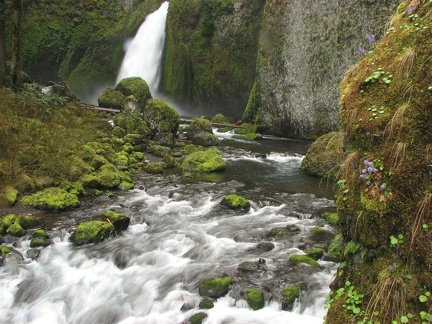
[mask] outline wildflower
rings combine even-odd
[[[362,174],[361,173],[360,178],[364,180],[365,178],[366,180],[366,174]]]
[[[372,184],[371,181],[367,181],[366,184],[368,186],[370,186]]]
[[[395,263],[394,265],[390,265],[388,266],[388,270],[393,271],[396,267]]]
[[[368,166],[372,166],[373,164],[374,163],[367,160],[364,160],[364,164]]]
[[[410,6],[407,10],[408,15],[409,14],[412,14],[415,10],[415,8],[411,7]]]
[[[366,168],[365,170],[364,168],[361,172],[362,174],[366,174],[367,172]]]
[[[384,182],[382,185],[381,183],[380,190],[383,191],[386,189],[386,185]]]
[[[368,51],[365,49],[361,47],[359,47],[358,50],[359,53],[362,54],[367,54]]]
[[[375,41],[376,39],[375,40],[375,35],[373,34],[371,34],[367,36],[367,39],[369,43],[371,43]]]
[[[372,174],[376,173],[377,171],[377,169],[375,168],[370,167],[367,169],[367,173]]]

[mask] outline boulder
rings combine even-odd
[[[137,106],[143,109],[148,99],[152,98],[148,85],[145,80],[139,77],[131,77],[129,78],[125,78],[120,81],[117,85],[114,90],[119,92],[123,94],[125,98],[131,96],[135,98],[137,102]]]
[[[108,219],[114,226],[116,230],[122,231],[127,229],[130,223],[130,218],[123,214],[111,210],[107,210],[103,215],[103,219]]]
[[[344,153],[343,149],[344,143],[344,137],[342,132],[332,132],[319,137],[309,148],[302,162],[301,167],[302,170],[310,174],[331,179],[336,180],[341,165],[344,159]]]
[[[275,246],[274,245],[273,243],[269,242],[261,242],[257,244],[257,248],[262,251],[267,252],[273,250]]]
[[[189,318],[187,319],[186,323],[189,324],[199,324],[203,323],[203,321],[207,318],[207,314],[203,312],[200,312],[193,315]]]
[[[199,309],[210,309],[214,308],[214,304],[212,300],[207,298],[204,298],[199,304]]]
[[[315,260],[318,260],[323,257],[324,253],[324,249],[320,248],[314,248],[306,251],[306,255],[311,258]]]
[[[181,169],[185,172],[215,172],[224,171],[226,167],[225,161],[223,159],[219,151],[215,149],[211,149],[206,151],[198,151],[193,153],[186,157],[181,165]]]
[[[212,278],[204,279],[199,282],[199,294],[204,297],[217,298],[218,298],[225,295],[228,291],[230,285],[233,281],[232,278],[228,277],[224,277],[220,278]]]
[[[264,295],[262,291],[257,289],[249,289],[247,292],[247,299],[248,303],[253,310],[258,310],[264,307]]]
[[[294,254],[289,257],[289,263],[293,265],[296,265],[302,263],[302,264],[306,264],[310,266],[315,270],[319,270],[320,268],[320,266],[318,262],[310,257],[309,257],[305,255],[298,255]]]
[[[111,168],[106,168],[102,167],[99,172],[94,174],[86,175],[82,178],[83,185],[88,188],[99,189],[103,190],[104,189],[113,189],[118,188],[122,181],[121,177],[118,171]]]
[[[126,100],[126,97],[119,91],[114,90],[108,87],[102,93],[99,97],[98,100],[98,104],[100,107],[117,109],[122,110],[124,109]]]
[[[218,144],[218,137],[213,134],[212,130],[212,126],[211,122],[203,117],[194,117],[187,132],[187,137],[191,140],[193,144],[198,145],[206,146],[206,147],[210,146],[214,146]]]
[[[143,118],[146,122],[152,133],[154,137],[164,133],[168,134],[172,134],[174,137],[177,133],[180,121],[180,117],[176,110],[171,106],[165,102],[161,99],[151,99],[148,100],[143,113]]]
[[[291,311],[294,303],[297,298],[299,297],[300,291],[299,287],[295,285],[284,288],[281,292],[282,298],[282,309],[287,311]]]
[[[239,211],[249,211],[251,206],[248,200],[245,198],[241,196],[235,194],[232,194],[225,196],[223,200],[221,201],[221,205],[223,205],[231,209]]]
[[[51,244],[51,242],[49,236],[44,230],[41,229],[36,231],[32,234],[32,237],[30,243],[30,247],[34,248],[37,247],[44,247],[50,244]]]
[[[113,233],[115,229],[114,225],[107,222],[101,221],[86,221],[79,224],[76,230],[71,239],[75,245],[80,245],[90,243],[97,243],[102,241],[107,238]]]
[[[18,190],[10,186],[6,186],[0,193],[0,208],[8,208],[13,206],[17,199],[18,195]]]
[[[218,137],[212,133],[199,133],[195,135],[192,140],[192,143],[196,145],[200,145],[205,147],[216,146],[218,145],[219,141]]]
[[[56,187],[51,187],[38,192],[32,195],[25,196],[20,200],[21,204],[29,206],[40,209],[60,211],[80,206],[80,202],[77,195],[70,193],[63,189]]]
[[[13,224],[7,228],[6,233],[16,237],[21,237],[25,235],[26,233],[26,232],[19,223],[15,223]]]

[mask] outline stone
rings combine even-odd
[[[306,255],[311,258],[315,260],[318,260],[323,257],[324,253],[324,249],[320,248],[313,248],[315,249],[310,249],[306,251]]]
[[[176,110],[171,106],[165,102],[161,99],[150,99],[147,103],[144,110],[143,117],[154,136],[156,136],[160,133],[171,133],[174,137],[177,133],[180,121],[180,117]]]
[[[80,206],[80,202],[78,196],[75,194],[70,193],[63,189],[56,187],[51,187],[38,192],[32,195],[25,196],[20,200],[21,204],[29,206],[40,209],[60,211]]]
[[[269,242],[261,242],[257,244],[257,248],[262,251],[267,252],[273,250],[275,246],[274,245],[273,243]]]
[[[0,193],[0,208],[8,208],[13,206],[17,200],[19,191],[13,187],[9,186],[6,186]]]
[[[107,238],[113,233],[115,229],[114,225],[107,222],[99,221],[87,221],[79,224],[74,234],[71,239],[75,245],[80,245],[90,243],[97,243],[102,241]]]
[[[223,159],[219,151],[215,149],[210,149],[206,151],[198,151],[193,153],[186,157],[181,166],[182,172],[204,172],[202,173],[211,172],[217,172],[224,171],[226,167],[225,161]]]
[[[50,244],[51,244],[51,242],[49,238],[49,235],[43,230],[42,229],[35,231],[32,235],[32,237],[30,243],[30,247],[34,248],[37,247],[44,247]]]
[[[248,200],[245,198],[241,196],[235,194],[231,194],[226,196],[225,196],[223,200],[222,199],[221,204],[230,208],[237,211],[245,211],[245,212],[249,211],[251,206]]]
[[[123,110],[125,107],[126,97],[119,91],[114,90],[108,87],[107,87],[98,98],[98,105],[101,107],[105,108],[109,108]]]
[[[204,298],[199,304],[199,309],[209,309],[214,308],[214,304],[212,300],[207,298]]]
[[[125,99],[130,96],[132,96],[137,100],[137,105],[141,110],[145,105],[148,99],[152,98],[147,82],[143,79],[139,77],[128,77],[130,78],[125,78],[120,81],[117,85],[114,90],[119,92],[124,95]]]
[[[282,300],[282,309],[287,311],[291,311],[294,303],[297,298],[299,297],[300,291],[299,287],[295,285],[284,288],[281,292]]]
[[[255,311],[260,309],[264,307],[264,295],[262,291],[257,289],[249,289],[247,292],[247,299],[248,303],[253,310]]]
[[[114,226],[116,230],[122,231],[127,229],[130,223],[130,218],[123,214],[111,210],[107,210],[103,215],[103,218],[108,219]]]
[[[233,281],[232,278],[228,277],[224,277],[220,278],[212,278],[204,279],[199,282],[199,294],[204,297],[217,298],[218,298],[225,295],[228,291],[230,285]]]
[[[321,268],[320,267],[319,263],[315,260],[307,256],[303,255],[298,255],[294,254],[289,257],[289,263],[293,265],[302,264],[306,264],[310,266],[315,270],[319,270]]]

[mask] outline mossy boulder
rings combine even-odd
[[[188,155],[195,152],[199,151],[203,151],[204,150],[203,146],[191,144],[186,144],[182,149],[182,154],[184,155]]]
[[[249,211],[251,206],[248,200],[245,198],[241,196],[235,194],[231,194],[226,196],[225,196],[223,200],[222,199],[221,204],[235,210],[240,211]]]
[[[315,260],[318,260],[323,257],[324,253],[324,249],[320,248],[314,248],[306,251],[306,255],[311,258]]]
[[[174,137],[177,133],[180,121],[180,117],[177,111],[171,106],[165,102],[161,99],[152,99],[148,100],[143,113],[143,117],[154,136],[163,133],[168,133],[173,135]]]
[[[97,243],[102,241],[107,238],[113,233],[115,229],[114,225],[107,222],[101,221],[87,221],[79,224],[74,234],[71,239],[75,245],[80,245],[90,243]]]
[[[52,187],[43,190],[31,195],[25,196],[20,200],[21,204],[29,206],[40,209],[60,211],[80,206],[80,202],[78,197],[76,194],[70,193],[63,189],[56,187]]]
[[[113,118],[115,125],[120,127],[125,130],[126,134],[130,134],[131,133],[135,134],[139,134],[145,138],[151,138],[153,135],[145,120],[142,117],[140,113],[136,112],[135,113],[129,114],[124,113],[118,114]]]
[[[212,300],[207,298],[204,298],[199,304],[199,309],[210,309],[214,308],[214,304]]]
[[[113,189],[118,188],[122,181],[122,178],[118,170],[114,166],[109,167],[105,167],[105,164],[99,171],[99,172],[84,176],[82,179],[83,186],[88,188],[104,190],[105,189]]]
[[[212,130],[212,126],[211,122],[207,119],[203,117],[196,117],[192,119],[192,120],[187,132],[187,137],[191,140],[193,144],[197,145],[208,146],[214,146],[218,144],[218,137],[213,134]]]
[[[258,270],[259,269],[258,264],[257,262],[245,261],[238,265],[238,271],[245,272],[253,272]]]
[[[46,231],[41,229],[36,231],[32,234],[32,235],[30,243],[30,247],[34,248],[37,247],[44,247],[50,244],[51,242],[49,236],[46,232]]]
[[[0,225],[2,224],[4,231],[0,231],[0,233],[4,233],[9,227],[16,223],[21,225],[20,226],[24,229],[29,229],[34,228],[40,225],[40,221],[36,218],[32,216],[21,215],[17,214],[8,214],[0,221]]]
[[[126,97],[119,91],[114,90],[108,87],[102,93],[99,97],[98,100],[98,104],[100,107],[117,109],[121,110],[125,108]]]
[[[208,315],[206,313],[202,312],[192,315],[190,318],[189,317],[186,323],[189,324],[201,324],[206,319]]]
[[[11,253],[11,248],[5,245],[2,245],[0,249],[0,255],[1,257],[5,257],[7,254]]]
[[[163,164],[160,162],[152,162],[154,163],[149,163],[146,165],[145,165],[144,169],[147,173],[152,174],[163,174],[163,170],[164,168]]]
[[[274,248],[275,247],[273,243],[269,242],[260,242],[257,244],[257,248],[262,251],[267,252],[273,250]]]
[[[223,114],[219,113],[212,118],[211,123],[218,124],[227,125],[231,125],[231,123]]]
[[[130,223],[130,218],[123,214],[111,210],[107,210],[103,215],[104,220],[108,219],[114,226],[116,230],[121,230],[119,231],[125,230],[127,229]]]
[[[325,220],[331,225],[334,226],[336,226],[339,219],[339,217],[337,213],[330,213],[326,212],[324,215]]]
[[[192,140],[192,143],[196,145],[200,145],[205,147],[216,146],[218,145],[219,141],[218,137],[212,133],[199,133],[195,135]]]
[[[310,174],[331,179],[336,180],[341,167],[341,165],[344,159],[344,153],[343,149],[344,143],[344,137],[342,132],[331,132],[320,137],[313,143],[312,143],[307,152],[305,157],[302,162],[301,167],[302,170]]]
[[[310,257],[305,255],[298,255],[294,254],[289,257],[289,263],[293,265],[302,264],[306,264],[310,266],[315,270],[319,270],[320,268],[320,266],[318,262]]]
[[[136,99],[138,107],[143,109],[148,99],[152,98],[147,82],[143,79],[139,77],[128,77],[130,78],[125,78],[120,81],[117,85],[114,90],[119,92],[123,94],[125,98],[131,96],[132,96]]]
[[[210,149],[206,151],[201,151],[195,152],[186,157],[181,166],[182,171],[187,172],[218,172],[226,170],[226,164],[221,155],[219,151],[215,149]]]
[[[298,298],[300,294],[300,290],[298,286],[295,285],[284,288],[281,292],[282,300],[282,309],[287,311],[291,311],[294,303],[297,298]]]
[[[249,289],[247,292],[247,300],[250,306],[254,311],[257,310],[258,310],[264,307],[264,295],[262,291],[257,289]]]
[[[20,224],[16,222],[7,228],[6,233],[16,237],[21,237],[25,235],[26,233],[26,232]]]
[[[217,298],[221,297],[227,293],[230,285],[233,281],[232,278],[228,277],[223,277],[221,278],[212,278],[204,279],[199,282],[199,294],[204,297]]]
[[[148,152],[157,157],[163,158],[164,156],[172,154],[171,153],[171,149],[168,147],[156,144],[155,144],[148,146]]]
[[[0,208],[7,208],[13,206],[16,201],[17,201],[19,191],[13,187],[9,186],[6,186],[0,193]]]

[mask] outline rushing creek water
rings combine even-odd
[[[321,271],[315,271],[306,265],[291,266],[287,260],[292,253],[303,253],[307,248],[327,246],[334,231],[322,218],[324,211],[333,209],[332,186],[302,172],[299,168],[308,143],[283,139],[269,138],[252,143],[231,139],[231,134],[218,134],[221,138],[220,148],[227,163],[227,171],[223,173],[189,178],[174,174],[166,176],[142,175],[135,189],[97,197],[87,201],[78,209],[62,213],[41,215],[49,226],[54,244],[42,249],[38,260],[28,259],[29,241],[27,237],[17,243],[15,249],[23,254],[24,260],[19,262],[9,258],[0,270],[0,323],[124,323],[182,323],[198,311],[199,302],[198,283],[200,279],[228,275],[235,280],[227,296],[218,299],[213,309],[205,310],[208,316],[204,323],[270,323],[321,323],[325,313],[324,306],[329,284],[336,268],[335,262],[319,260]],[[121,235],[98,244],[75,247],[67,239],[79,221],[96,218],[107,209],[119,211],[131,218],[131,227]],[[222,198],[229,193],[236,193],[248,198],[253,208],[247,213],[236,212],[220,205]],[[280,290],[290,284],[298,284],[302,291],[292,311],[281,311]],[[263,309],[254,312],[248,305],[244,293],[249,287],[264,290],[266,302]],[[238,271],[238,265],[244,261],[257,261],[260,257],[266,261],[264,269],[249,273]],[[268,235],[272,228],[288,226],[296,229],[295,233],[274,238]],[[257,242],[271,241],[276,248],[267,252],[257,249]],[[325,235],[316,235],[312,229],[318,226],[323,227]]]

